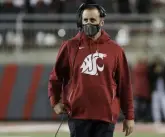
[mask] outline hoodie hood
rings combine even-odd
[[[104,45],[105,44],[110,40],[110,36],[103,30],[101,30],[101,36],[96,40],[92,40],[92,38],[91,38],[87,36],[86,36],[84,32],[79,32],[75,37],[75,39],[77,39],[81,41],[81,44],[79,44],[79,46],[82,45],[82,44],[88,46],[89,48],[89,52],[92,53],[97,51],[99,52],[100,47],[101,49],[100,45]]]

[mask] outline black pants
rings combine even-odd
[[[101,121],[87,120],[71,119],[69,119],[68,123],[70,131],[70,137],[113,137],[113,134],[115,126],[116,125],[105,122]]]
[[[144,98],[140,97],[135,97],[135,101],[134,99],[135,103],[134,102],[135,106],[135,109],[136,121],[143,122],[150,121],[152,116],[151,117],[151,112],[150,101]]]

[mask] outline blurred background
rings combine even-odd
[[[53,136],[52,132],[55,132],[61,119],[61,116],[56,116],[51,109],[47,93],[48,78],[54,64],[58,50],[63,40],[66,40],[74,36],[78,31],[76,27],[76,10],[83,1],[84,0],[0,0],[0,121],[0,136],[20,136],[26,134],[23,132],[28,132],[28,136],[31,137]],[[164,65],[165,53],[165,0],[94,0],[99,4],[105,8],[107,12],[104,28],[115,41],[125,50],[130,68],[134,97],[135,113],[137,125],[136,133],[131,136],[142,137],[164,137],[165,135],[159,134],[165,132],[165,129],[160,130],[165,119],[165,69]],[[59,136],[64,137],[68,136],[65,126]],[[121,125],[120,123],[123,118],[122,114],[121,114],[117,128],[121,129]],[[119,137],[124,136],[123,134],[117,133],[116,136]],[[35,135],[31,132],[37,132]],[[44,124],[44,128],[40,126]]]

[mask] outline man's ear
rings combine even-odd
[[[103,26],[104,24],[104,19],[101,19],[100,26]]]

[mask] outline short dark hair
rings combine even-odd
[[[99,12],[100,16],[99,14],[100,18],[101,16],[100,10],[96,7],[91,7],[93,6],[86,8],[82,11],[81,15],[83,15],[83,12],[86,10],[91,10],[95,9]]]

